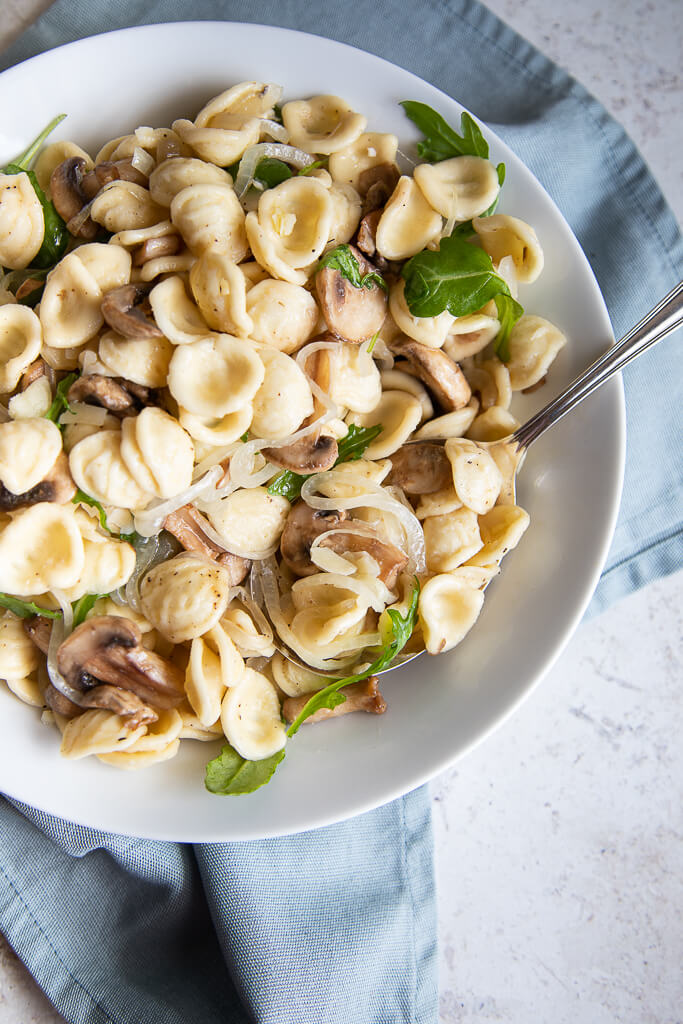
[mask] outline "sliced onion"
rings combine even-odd
[[[158,534],[162,528],[166,516],[197,498],[215,490],[215,485],[224,475],[223,467],[216,465],[201,478],[184,491],[164,501],[154,501],[144,509],[135,513],[134,520],[136,532],[145,538]]]
[[[259,162],[265,158],[275,158],[300,169],[311,165],[315,162],[315,158],[301,149],[279,143],[266,142],[255,144],[246,150],[240,162],[237,176],[233,186],[239,200],[243,198],[254,179],[254,175]]]
[[[198,480],[206,472],[218,464],[231,457],[236,450],[238,450],[243,442],[237,441],[224,446],[216,447],[198,463],[196,465],[193,472],[193,481]]]
[[[83,206],[68,222],[67,227],[70,234],[77,235],[83,225],[88,219],[90,216],[92,206],[97,196],[96,196]]]
[[[47,672],[53,686],[64,696],[79,706],[82,698],[82,693],[70,685],[57,667],[57,653],[60,645],[72,631],[73,619],[72,606],[61,591],[53,589],[52,593],[62,608],[62,618],[53,620],[47,655]]]
[[[330,656],[323,658],[303,646],[284,618],[280,603],[280,592],[278,582],[278,568],[274,559],[270,558],[252,566],[252,573],[256,591],[260,590],[269,616],[282,643],[286,645],[309,667],[327,672],[342,674],[357,663],[359,653],[368,647],[378,646],[380,640],[379,632],[364,633],[351,637],[344,637],[326,646]]]
[[[131,159],[131,166],[137,170],[147,178],[155,168],[155,161],[151,154],[140,147],[136,146]]]
[[[155,565],[167,560],[175,551],[173,543],[168,536],[164,537],[156,535],[136,543],[136,564],[131,575],[123,588],[119,588],[115,595],[122,595],[125,600],[119,601],[113,593],[112,595],[118,604],[126,604],[136,612],[142,614],[139,592],[139,582],[146,572]]]
[[[364,490],[361,495],[346,497],[329,497],[325,495],[325,486],[334,479],[328,472],[313,475],[306,480],[302,487],[301,496],[310,507],[323,511],[346,510],[363,507],[380,509],[394,515],[399,521],[406,535],[407,551],[410,560],[408,571],[422,573],[426,571],[426,558],[424,536],[422,527],[414,512],[381,486],[368,481],[364,483]]]
[[[306,363],[309,357],[317,351],[329,350],[338,351],[341,342],[318,341],[309,343],[300,349],[296,356],[296,362],[306,377],[313,394],[327,410],[327,420],[338,417],[340,413],[339,408],[327,392],[322,389],[306,370]],[[321,423],[327,421],[320,419]]]
[[[289,141],[289,132],[283,124],[268,118],[260,118],[261,130],[263,133],[269,135],[279,143],[287,144]]]

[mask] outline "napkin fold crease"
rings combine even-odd
[[[433,1024],[437,1019],[436,920],[430,805],[426,786],[384,807],[326,829],[272,840],[190,846],[114,836],[64,822],[12,800],[0,800],[0,928],[59,1011],[72,1024]],[[585,249],[605,298],[618,337],[683,276],[683,244],[677,225],[647,167],[628,136],[587,91],[475,0],[359,0],[355,4],[311,5],[301,0],[194,0],[191,6],[179,0],[59,0],[0,57],[0,69],[66,42],[111,29],[165,21],[200,20],[244,21],[300,29],[368,49],[402,66],[454,96],[500,135],[533,171],[558,204]],[[625,371],[629,445],[622,507],[612,549],[588,614],[683,564],[680,439],[683,378],[672,338]]]

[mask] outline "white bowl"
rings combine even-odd
[[[249,796],[220,798],[203,789],[204,766],[220,746],[186,741],[176,759],[133,773],[121,772],[91,758],[74,762],[60,758],[58,731],[41,725],[39,712],[19,702],[3,686],[0,695],[0,786],[6,794],[71,821],[124,834],[189,842],[264,838],[323,826],[374,808],[416,787],[446,768],[499,725],[533,689],[560,653],[578,623],[599,578],[616,520],[623,472],[625,435],[622,383],[615,379],[536,444],[527,458],[519,486],[519,503],[529,511],[532,525],[487,592],[484,609],[473,631],[457,649],[436,659],[425,656],[382,679],[389,710],[382,716],[358,715],[303,729],[288,744],[287,755],[269,785]],[[458,103],[411,74],[376,57],[332,41],[277,28],[204,22],[140,27],[86,39],[36,57],[0,75],[0,104],[3,108],[0,166],[14,158],[58,111],[69,115],[52,138],[71,138],[93,153],[105,141],[142,125],[165,126],[178,117],[192,118],[209,97],[244,79],[282,83],[287,99],[334,92],[366,115],[371,129],[395,132],[408,151],[417,135],[397,103],[408,98],[431,104],[457,128],[462,108]],[[518,402],[522,418],[541,407],[613,340],[608,315],[592,271],[575,237],[548,195],[513,153],[484,126],[494,164],[503,159],[508,167],[500,208],[533,224],[546,254],[546,267],[538,282],[521,290],[524,307],[556,323],[569,337],[543,388]]]

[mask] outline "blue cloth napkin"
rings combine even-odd
[[[8,800],[0,802],[3,842],[0,852],[0,927],[67,1021],[127,1024],[243,1024],[433,1024],[437,1021],[434,883],[428,794],[423,788],[378,810],[335,826],[302,835],[253,843],[186,846],[113,836],[72,825]],[[272,24],[321,34],[374,52],[420,75],[462,102],[512,146],[555,198],[584,247],[603,291],[618,337],[683,276],[683,245],[676,224],[646,166],[623,130],[585,90],[474,0],[358,0],[353,4],[317,5],[301,0],[195,0],[190,6],[179,0],[60,0],[0,58],[2,68],[59,44],[109,29],[164,21],[218,19]],[[591,608],[594,612],[642,584],[682,565],[681,465],[675,438],[680,436],[681,378],[673,338],[626,370],[629,449],[622,509],[612,549]]]

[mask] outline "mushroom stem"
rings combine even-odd
[[[366,680],[343,687],[338,691],[346,696],[347,700],[331,709],[324,708],[317,711],[306,719],[304,724],[314,723],[358,711],[375,714],[382,714],[386,709],[386,703],[378,687],[378,676],[371,676]],[[305,694],[301,696],[286,698],[282,706],[282,712],[286,721],[290,723],[294,721],[310,698],[312,694]]]

